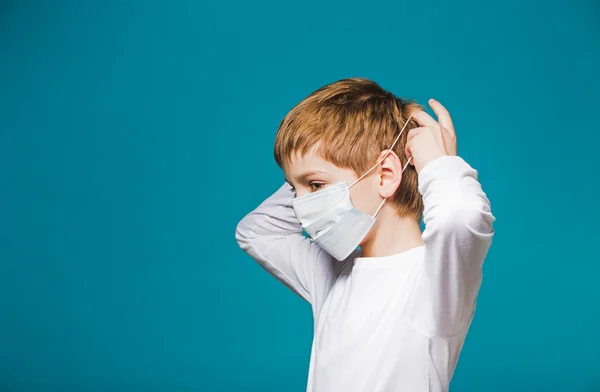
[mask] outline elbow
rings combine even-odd
[[[436,215],[435,222],[436,230],[452,234],[467,233],[470,235],[489,235],[493,234],[493,223],[496,218],[492,215],[489,201],[483,197],[465,197],[443,206],[439,206],[440,210]]]
[[[493,222],[496,220],[491,211],[489,203],[480,202],[474,204],[471,208],[467,209],[463,224],[471,233],[484,236],[493,234]]]
[[[236,225],[235,238],[238,245],[241,249],[245,250],[249,247],[251,235],[251,230],[245,219],[243,219]]]

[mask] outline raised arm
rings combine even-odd
[[[427,334],[434,336],[452,336],[463,331],[469,325],[482,279],[482,265],[490,245],[494,231],[492,224],[495,219],[491,212],[490,204],[478,181],[477,172],[456,154],[456,134],[448,111],[438,101],[430,100],[430,105],[438,116],[438,122],[422,110],[412,115],[421,127],[410,130],[407,140],[406,154],[413,157],[413,163],[419,175],[419,190],[424,200],[424,222],[426,227],[423,236],[425,247],[425,262],[412,294],[419,299],[413,302],[415,306],[411,313],[415,326]]]

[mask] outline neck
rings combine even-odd
[[[380,257],[393,255],[423,245],[422,233],[418,221],[411,217],[402,217],[398,216],[393,205],[386,203],[382,208],[378,214],[376,223],[367,237],[361,246],[362,257]]]

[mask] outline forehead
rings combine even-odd
[[[285,175],[288,180],[293,180],[302,176],[308,173],[319,172],[334,174],[337,174],[346,171],[325,159],[320,155],[316,146],[303,155],[299,152],[293,153],[288,163],[283,168]]]

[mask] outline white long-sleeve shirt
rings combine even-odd
[[[459,156],[439,158],[427,164],[419,174],[419,189],[424,201],[424,245],[398,254],[384,257],[362,257],[358,249],[344,261],[337,261],[304,236],[291,204],[293,192],[287,183],[282,186],[237,225],[236,238],[241,248],[270,273],[312,305],[314,320],[314,332],[307,386],[307,392],[330,392],[447,391],[473,315],[482,277],[481,268],[493,236],[493,218],[489,202],[477,179],[477,172]]]

